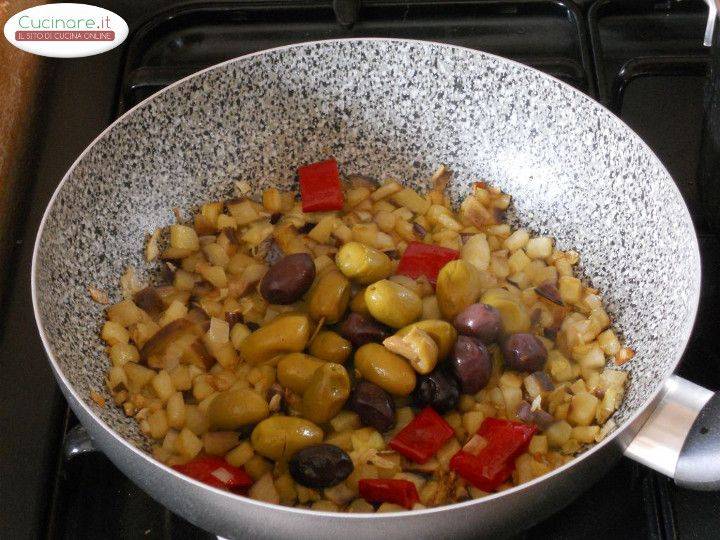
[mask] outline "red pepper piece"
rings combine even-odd
[[[338,165],[335,159],[331,158],[327,160],[300,167],[298,171],[303,212],[313,212],[337,210],[341,210],[345,202],[340,183]]]
[[[246,472],[243,468],[238,468],[231,465],[222,458],[213,456],[201,456],[181,465],[177,465],[172,468],[192,478],[217,488],[224,489],[236,492],[242,491],[252,486],[253,480]]]
[[[432,407],[426,407],[404,428],[389,442],[390,447],[409,459],[421,464],[426,462],[455,434],[453,429]]]
[[[360,479],[358,485],[360,496],[370,503],[380,503],[387,502],[397,504],[411,510],[413,505],[419,501],[419,496],[415,484],[407,480],[393,479]]]
[[[419,242],[411,242],[407,247],[399,263],[396,273],[404,275],[416,279],[421,276],[425,276],[432,284],[436,283],[437,277],[439,272],[444,265],[451,261],[459,258],[459,252],[455,250],[435,245],[427,244]]]
[[[487,441],[487,445],[475,455],[462,450],[452,457],[449,467],[477,488],[490,492],[496,490],[499,485],[509,478],[515,467],[515,459],[521,454],[527,450],[531,439],[537,428],[533,425],[493,418],[487,418],[483,422],[477,433]]]

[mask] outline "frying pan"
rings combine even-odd
[[[32,293],[37,324],[55,376],[70,405],[98,447],[129,477],[165,506],[199,526],[227,537],[359,538],[482,537],[512,534],[561,509],[605,472],[622,453],[675,478],[680,485],[702,489],[720,488],[718,396],[673,374],[691,333],[700,291],[700,259],[691,217],[671,177],[651,150],[627,126],[600,105],[568,85],[528,67],[489,54],[437,43],[384,39],[355,39],[297,44],[234,59],[181,80],[130,110],[97,137],[67,172],[51,200],[37,236],[32,269]],[[581,252],[580,272],[600,290],[616,328],[638,355],[623,367],[631,373],[626,399],[613,418],[618,427],[607,438],[557,470],[518,487],[481,499],[419,511],[390,514],[341,514],[282,507],[251,500],[198,483],[157,462],[143,450],[149,446],[132,419],[110,403],[102,408],[88,397],[93,390],[103,394],[107,361],[99,335],[104,310],[87,295],[89,285],[116,294],[118,277],[128,265],[145,268],[140,252],[146,233],[173,221],[171,207],[189,208],[201,202],[231,196],[234,180],[249,180],[258,193],[270,186],[292,190],[296,166],[334,155],[345,171],[394,178],[423,191],[434,168],[443,162],[456,172],[448,191],[456,205],[467,194],[473,181],[485,179],[513,196],[512,219],[538,233],[553,235],[560,247]]]

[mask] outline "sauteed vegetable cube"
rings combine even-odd
[[[189,219],[151,232],[145,251],[147,261],[163,266],[165,281],[143,284],[132,267],[120,279],[122,299],[108,308],[99,336],[107,344],[109,401],[137,421],[158,460],[201,482],[267,502],[324,511],[387,512],[436,506],[479,497],[532,479],[555,469],[614,429],[613,415],[622,402],[628,373],[617,368],[635,355],[612,327],[599,292],[573,272],[580,255],[558,249],[552,238],[502,223],[511,198],[485,182],[477,182],[458,210],[451,206],[444,190],[452,172],[442,166],[433,176],[435,188],[421,194],[390,178],[378,184],[363,177],[342,175],[335,159],[299,167],[299,202],[293,192],[271,188],[251,198],[246,188],[237,198],[205,202]],[[93,298],[105,298],[92,286]]]

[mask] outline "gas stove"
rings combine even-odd
[[[212,537],[168,511],[139,490],[101,454],[79,452],[71,429],[77,424],[55,386],[34,326],[29,291],[29,268],[33,240],[44,207],[62,175],[82,149],[115,117],[166,85],[197,70],[243,54],[300,41],[367,36],[398,37],[446,42],[498,54],[530,65],[563,80],[605,104],[643,137],[670,170],[691,210],[700,239],[704,268],[704,284],[698,321],[679,373],[711,389],[720,389],[720,356],[714,337],[720,320],[720,288],[716,270],[720,265],[719,207],[709,171],[716,157],[708,132],[713,128],[703,112],[713,108],[713,91],[705,91],[711,59],[710,50],[702,45],[708,9],[703,1],[552,0],[434,1],[337,0],[330,2],[268,0],[180,4],[169,2],[134,3],[117,0],[101,4],[131,22],[131,35],[121,48],[96,57],[54,61],[42,111],[44,132],[18,233],[0,324],[0,356],[6,381],[23,381],[0,392],[2,441],[0,522],[7,537],[126,538]],[[717,538],[720,525],[720,494],[690,492],[676,487],[670,480],[625,459],[580,498],[558,514],[528,529],[525,538]],[[148,15],[148,4],[159,10]]]

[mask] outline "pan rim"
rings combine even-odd
[[[608,108],[569,84],[535,68],[501,56],[471,48],[434,41],[396,38],[366,37],[319,40],[295,43],[263,50],[232,58],[195,72],[171,84],[140,102],[121,115],[100,132],[86,147],[67,170],[50,198],[37,231],[33,251],[31,267],[31,295],[35,321],[49,362],[57,379],[80,407],[113,438],[136,456],[180,480],[215,493],[239,504],[248,504],[259,508],[285,512],[290,514],[319,516],[355,520],[391,520],[404,519],[413,515],[430,515],[445,511],[453,511],[493,501],[520,493],[563,473],[611,444],[618,444],[618,439],[656,402],[668,378],[673,375],[685,352],[693,329],[699,306],[702,274],[701,259],[697,234],[690,212],[675,181],[655,153],[640,136]],[[431,508],[390,513],[343,513],[313,510],[263,502],[212,487],[181,474],[170,467],[154,459],[150,454],[135,446],[113,429],[97,415],[69,381],[57,362],[39,312],[39,297],[37,289],[38,254],[47,219],[65,183],[86,154],[117,125],[137,110],[161,95],[193,78],[213,70],[222,68],[237,61],[284,50],[323,44],[344,43],[393,42],[460,50],[482,57],[486,57],[520,70],[529,70],[536,76],[558,83],[566,90],[570,91],[586,105],[603,112],[628,136],[638,142],[646,153],[665,174],[664,180],[682,203],[683,216],[690,225],[692,232],[692,249],[698,262],[695,277],[698,285],[691,298],[692,305],[691,314],[681,334],[682,346],[680,352],[648,396],[627,419],[603,440],[565,464],[541,476],[520,485],[485,497]]]

